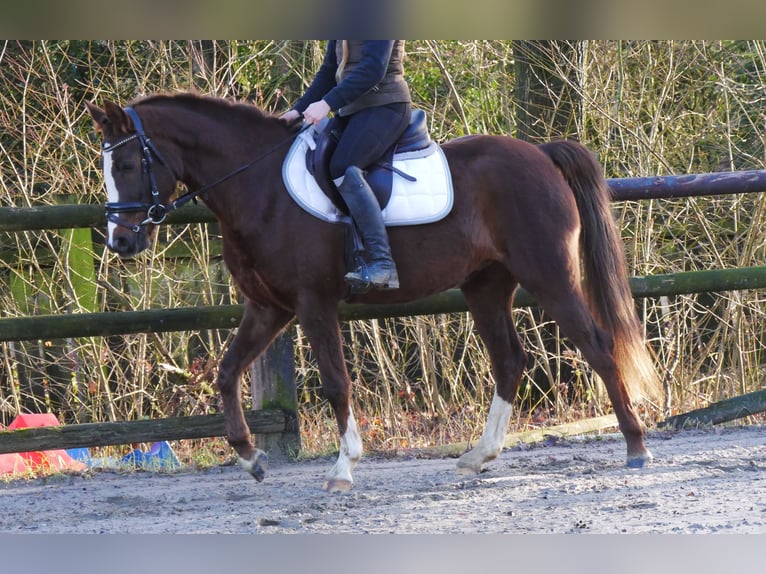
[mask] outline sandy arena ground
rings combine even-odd
[[[656,457],[653,464],[642,470],[624,468],[625,446],[620,435],[597,438],[573,439],[507,449],[480,476],[464,477],[455,473],[455,459],[426,459],[409,456],[364,458],[355,471],[355,489],[350,493],[328,494],[321,490],[323,476],[334,460],[328,459],[272,466],[264,482],[258,483],[237,466],[171,473],[103,471],[38,479],[0,482],[0,533],[394,533],[766,533],[766,427],[754,426],[673,433],[650,433],[647,445]]]

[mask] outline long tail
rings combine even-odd
[[[662,395],[662,388],[651,356],[645,344],[629,284],[624,249],[610,203],[611,191],[602,173],[602,168],[593,155],[586,147],[572,140],[563,140],[543,144],[539,146],[552,160],[562,173],[574,193],[581,221],[580,246],[584,269],[584,292],[590,308],[598,324],[612,335],[614,343],[614,356],[621,376],[633,401],[649,400],[657,404]]]

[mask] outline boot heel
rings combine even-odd
[[[382,266],[382,268],[372,264],[368,267],[368,271],[371,283],[374,288],[383,290],[398,289],[399,287],[399,281],[397,272],[392,261],[384,261],[377,264]]]

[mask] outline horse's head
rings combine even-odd
[[[131,257],[147,248],[155,227],[165,219],[168,201],[175,190],[176,174],[146,134],[137,113],[130,108],[124,109],[109,101],[104,101],[104,110],[87,102],[86,106],[93,119],[96,130],[100,132],[103,138],[102,151],[104,182],[107,192],[107,246],[122,257]]]

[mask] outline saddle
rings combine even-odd
[[[408,126],[395,144],[391,146],[375,164],[368,169],[365,178],[373,191],[382,210],[387,206],[392,194],[394,172],[409,181],[417,181],[414,177],[405,173],[394,166],[394,155],[422,151],[421,157],[425,157],[435,151],[428,133],[425,111],[413,108]],[[348,208],[337,189],[330,174],[329,167],[330,158],[336,149],[342,133],[340,122],[334,117],[320,123],[315,133],[315,145],[313,150],[310,146],[306,153],[306,167],[322,191],[342,213],[349,215]]]

